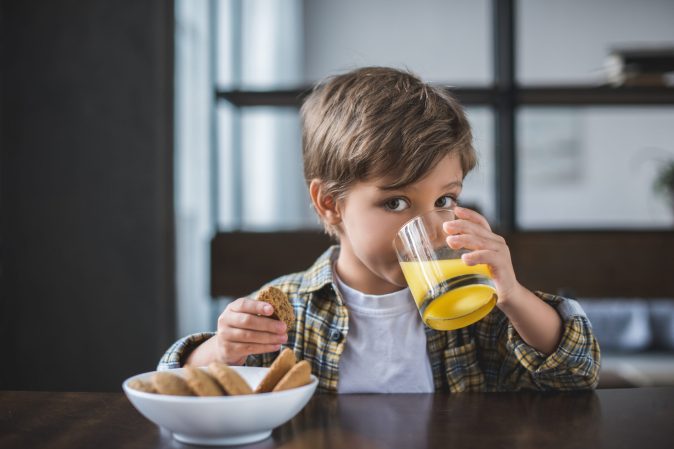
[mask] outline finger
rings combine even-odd
[[[259,301],[246,298],[239,298],[227,307],[234,312],[262,315],[268,316],[273,314],[274,310],[272,305],[267,303],[263,301]]]
[[[233,328],[228,328],[222,331],[221,336],[226,342],[248,343],[267,344],[273,344],[273,345],[285,343],[287,340],[287,334],[281,334],[256,331],[247,329]]]
[[[229,354],[235,354],[244,356],[246,355],[267,353],[279,351],[282,345],[270,344],[246,343],[230,343],[228,350]]]
[[[466,265],[471,266],[479,264],[486,264],[493,267],[495,262],[499,256],[493,251],[487,250],[476,250],[468,253],[463,254],[461,257],[462,260]]]
[[[230,327],[242,329],[246,329],[277,334],[283,334],[287,332],[286,325],[281,321],[248,313],[242,313],[232,312],[223,316],[223,327],[229,326]]]
[[[469,266],[484,264],[488,266],[491,275],[495,280],[499,277],[512,270],[509,260],[501,254],[487,250],[479,250],[478,251],[474,251],[462,255],[462,259],[465,264]]]
[[[490,230],[477,223],[462,219],[458,219],[443,223],[443,230],[450,235],[459,234],[474,234],[483,237],[483,238],[498,241],[503,240],[501,236],[495,234]]]
[[[498,252],[502,250],[504,245],[499,241],[471,234],[454,234],[456,235],[451,235],[446,238],[446,242],[449,247],[456,250],[456,249],[483,250],[488,250]]]
[[[485,217],[473,210],[457,206],[454,210],[456,217],[462,219],[468,220],[478,224],[484,228],[491,231],[491,227]]]

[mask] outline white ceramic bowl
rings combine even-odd
[[[265,439],[271,435],[272,429],[288,421],[304,407],[314,393],[318,383],[317,377],[311,375],[311,383],[298,388],[277,392],[237,396],[207,397],[194,397],[174,396],[146,393],[132,389],[127,385],[134,379],[149,380],[154,372],[148,372],[128,378],[123,384],[123,389],[131,402],[141,414],[159,426],[169,430],[175,439],[184,443],[202,445],[222,445],[245,444]],[[255,389],[269,368],[246,367],[232,367]],[[168,370],[177,374],[182,374],[183,369]]]

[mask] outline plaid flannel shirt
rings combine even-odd
[[[426,327],[427,349],[433,373],[435,390],[455,392],[470,391],[514,391],[523,389],[544,390],[570,390],[595,388],[598,382],[600,351],[589,321],[577,301],[536,291],[536,295],[556,309],[563,320],[563,334],[556,350],[547,356],[525,343],[503,313],[496,307],[483,319],[465,328],[452,331],[437,331]],[[339,361],[348,337],[348,310],[334,284],[332,266],[340,249],[336,245],[329,249],[306,271],[283,276],[267,284],[276,286],[285,292],[293,305],[296,318],[294,328],[289,330],[286,346],[293,349],[298,360],[308,360],[312,367],[312,373],[319,378],[318,391],[336,393],[339,379]],[[213,331],[190,335],[179,340],[170,347],[159,362],[158,369],[180,368],[193,349],[214,335]],[[275,352],[249,356],[245,363],[250,366],[269,366],[279,353]]]

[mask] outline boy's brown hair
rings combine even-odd
[[[316,85],[301,107],[302,141],[305,180],[309,184],[315,177],[322,181],[326,194],[337,200],[343,198],[354,183],[384,177],[395,179],[392,188],[401,188],[420,180],[447,154],[456,154],[459,158],[464,177],[476,165],[477,159],[472,143],[472,132],[461,105],[447,90],[425,83],[411,73],[384,67],[365,67],[344,74],[331,77]],[[326,225],[326,231],[335,236],[335,230]]]

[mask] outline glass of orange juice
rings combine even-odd
[[[393,242],[399,262],[423,321],[429,327],[439,330],[452,330],[464,327],[477,322],[488,314],[496,304],[496,292],[488,266],[484,264],[469,266],[462,261],[461,255],[469,250],[453,250],[446,243],[447,236],[442,227],[442,223],[456,219],[452,209],[435,209],[414,218],[403,225]]]

